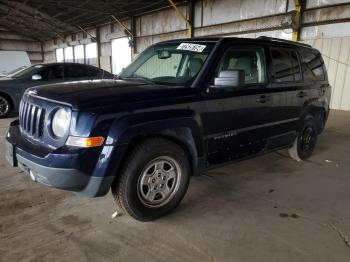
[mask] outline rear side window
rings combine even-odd
[[[290,82],[297,81],[301,80],[301,75],[299,63],[298,58],[296,52],[290,49],[284,48],[271,48],[272,63],[274,80],[276,82]]]
[[[87,77],[88,75],[88,68],[85,66],[80,65],[76,64],[78,65],[66,65],[65,68],[65,78],[76,78]]]
[[[101,77],[102,73],[103,72],[99,69],[94,67],[89,67],[88,74],[90,77],[97,77],[95,78]]]
[[[310,49],[311,50],[302,50],[301,52],[303,63],[303,72],[304,78],[305,78],[312,81],[321,81],[325,80],[324,65],[323,61],[321,57],[320,53],[317,52]]]

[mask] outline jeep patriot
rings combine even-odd
[[[198,38],[168,41],[155,44],[147,49],[114,80],[81,81],[47,85],[28,89],[22,97],[19,112],[19,119],[11,123],[6,139],[6,158],[11,165],[20,167],[35,181],[52,187],[76,192],[84,196],[93,197],[104,196],[111,189],[117,204],[137,220],[148,221],[156,219],[170,212],[180,203],[187,190],[190,177],[200,175],[206,170],[273,151],[287,148],[292,158],[298,161],[309,158],[315,148],[317,137],[324,128],[329,112],[330,88],[324,63],[320,52],[308,45],[274,38],[261,37],[257,39],[237,38]]]

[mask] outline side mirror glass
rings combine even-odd
[[[221,70],[219,74],[214,80],[214,83],[215,87],[219,88],[222,87],[238,87],[243,85],[245,79],[244,70]]]
[[[32,76],[32,80],[41,80],[42,78],[43,77],[39,74],[35,74]]]

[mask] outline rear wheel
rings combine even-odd
[[[190,172],[190,167],[187,154],[177,143],[160,138],[146,140],[137,146],[129,155],[117,181],[113,184],[112,191],[117,202],[126,212],[137,220],[148,221],[156,219],[172,211],[180,202],[184,196],[188,187]]]
[[[11,111],[11,104],[9,98],[5,97],[7,96],[1,95],[0,96],[0,118],[3,118],[8,116]]]
[[[289,149],[289,153],[292,158],[298,161],[304,160],[310,157],[314,150],[317,141],[318,129],[313,117],[309,116],[311,117],[307,117],[301,130],[294,142],[292,147]]]

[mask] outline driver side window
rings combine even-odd
[[[240,48],[232,47],[227,50],[222,59],[215,73],[215,77],[220,77],[220,72],[229,71],[239,71],[243,76],[243,85],[252,84],[264,83],[266,79],[266,73],[265,58],[263,49],[257,48],[242,49]]]
[[[41,75],[43,81],[44,80],[50,80],[59,79],[63,79],[64,77],[63,65],[57,65],[53,66],[50,66],[41,70],[39,74]]]

